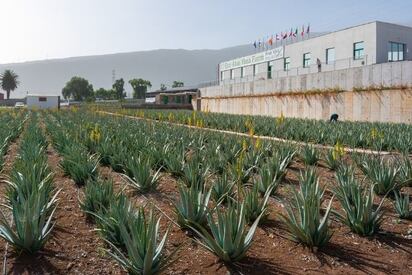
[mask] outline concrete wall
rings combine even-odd
[[[224,113],[278,116],[283,112],[284,116],[291,117],[322,119],[328,119],[332,113],[337,113],[344,120],[396,122],[412,123],[412,71],[412,61],[397,62],[378,64],[342,70],[297,76],[284,77],[275,79],[200,88],[201,98],[201,111],[207,111]],[[354,87],[373,87],[399,87],[408,85],[409,89],[393,89],[393,90],[353,92]],[[337,90],[346,91],[336,93]],[[305,90],[311,92],[305,94]],[[320,90],[314,93],[316,89]]]
[[[277,77],[273,79],[269,79],[229,84],[201,88],[201,97],[219,97],[270,94],[282,92],[283,93],[294,91],[304,91],[318,89],[330,89],[353,90],[354,87],[387,86],[402,86],[400,85],[412,86],[412,61],[404,61],[400,62],[394,62],[371,65],[347,69],[302,75],[297,75],[281,77]]]
[[[395,90],[373,91],[332,93],[305,95],[274,95],[262,97],[211,98],[207,99],[202,98],[201,103],[202,111],[236,114],[241,114],[260,115],[278,117],[283,113],[285,117],[308,118],[313,119],[328,120],[332,114],[337,113],[340,120],[361,121],[374,121],[404,123],[412,124],[412,90]]]

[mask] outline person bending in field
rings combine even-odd
[[[338,120],[338,116],[339,118],[338,114],[334,113],[336,114],[332,114],[330,118],[330,122],[337,122]]]

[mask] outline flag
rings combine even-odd
[[[253,44],[253,45],[255,49],[257,48],[257,44],[255,40]]]
[[[305,29],[304,25],[302,25],[302,29],[301,36],[303,37],[305,33]]]
[[[293,34],[293,29],[291,28],[289,35],[290,38]]]
[[[280,38],[277,32],[276,34],[276,40],[280,40]]]
[[[261,40],[259,40],[259,44],[258,42],[259,48],[261,48],[262,44]]]
[[[310,31],[310,25],[309,24],[306,31],[307,35]]]
[[[283,39],[286,39],[288,37],[287,30],[282,36]]]
[[[297,27],[293,35],[295,37],[296,37],[298,33],[298,29]]]
[[[273,44],[273,35],[269,38],[268,43],[271,47]]]

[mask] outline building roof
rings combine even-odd
[[[158,90],[151,92],[146,93],[146,97],[154,97],[159,94],[166,94],[170,93],[171,94],[189,92],[196,92],[200,89],[199,88],[196,84],[195,86],[187,86],[181,87],[171,88],[164,90]]]
[[[58,97],[59,95],[43,94],[27,94],[26,97]]]

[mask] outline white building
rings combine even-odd
[[[38,95],[28,94],[26,98],[26,103],[28,108],[31,109],[45,109],[56,108],[60,108],[60,96],[54,95]]]
[[[321,71],[331,71],[382,63],[399,61],[412,60],[411,48],[412,44],[412,28],[410,27],[376,21],[325,34],[320,36],[276,47],[270,50],[224,62],[219,64],[219,84],[226,84],[259,80],[314,73]]]

